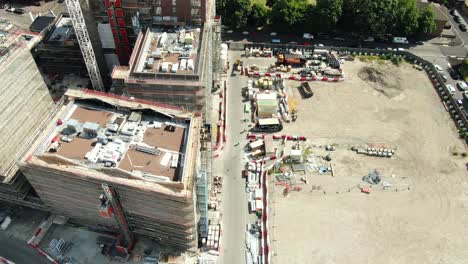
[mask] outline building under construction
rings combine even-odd
[[[97,24],[100,39],[107,54],[106,58],[107,60],[111,57],[108,51],[113,50],[117,55],[121,65],[127,65],[134,45],[141,30],[156,25],[174,25],[183,26],[189,24],[196,24],[200,25],[206,21],[206,4],[207,0],[106,0],[104,1],[89,1],[89,9],[86,8],[87,4],[83,3],[84,11],[94,16],[94,19]]]
[[[131,232],[147,236],[181,249],[189,249],[197,246],[197,215],[195,186],[199,164],[201,117],[172,107],[167,107],[144,101],[114,96],[88,90],[82,91],[73,90],[66,94],[68,101],[35,146],[21,164],[21,170],[32,185],[44,203],[55,213],[69,217],[73,221],[116,231],[119,226],[113,218],[109,218],[109,212],[100,208],[100,197],[103,192],[102,183],[114,189],[120,201],[124,216]]]
[[[114,92],[134,97],[182,107],[191,110],[201,110],[205,103],[206,88],[212,83],[206,81],[212,75],[204,73],[211,71],[207,68],[211,63],[207,57],[206,48],[208,39],[204,38],[204,33],[198,28],[174,28],[170,30],[162,30],[158,28],[152,28],[140,33],[131,57],[129,67],[115,67],[112,75]]]
[[[40,202],[30,184],[19,170],[17,163],[27,152],[41,131],[56,108],[47,88],[32,56],[30,50],[39,40],[38,36],[21,30],[4,19],[0,19],[0,92],[1,96],[0,107],[0,200],[32,207],[44,209],[44,205]]]
[[[33,55],[42,72],[46,74],[73,74],[83,76],[88,74],[84,60],[73,27],[71,19],[67,14],[61,14],[56,20],[52,27],[48,30],[44,30],[44,38],[33,50]]]

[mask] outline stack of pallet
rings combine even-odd
[[[209,250],[214,250],[219,251],[220,238],[221,230],[220,224],[215,224],[217,225],[209,225],[208,233],[207,248]]]

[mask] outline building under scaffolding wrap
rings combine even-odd
[[[197,217],[195,186],[200,159],[200,143],[201,115],[183,112],[178,109],[139,100],[105,94],[98,92],[86,90],[82,91],[69,91],[66,95],[69,101],[57,116],[58,124],[43,133],[40,141],[21,164],[21,169],[42,200],[53,212],[69,217],[72,221],[115,230],[117,226],[113,219],[106,217],[107,212],[100,210],[99,196],[103,193],[100,187],[103,183],[113,187],[119,197],[125,216],[128,220],[130,228],[134,233],[147,236],[181,249],[191,249],[197,246]]]
[[[138,36],[128,67],[115,67],[112,74],[112,86],[115,93],[156,102],[182,107],[187,110],[204,111],[207,104],[206,94],[210,93],[213,80],[212,43],[213,39],[212,28],[207,22],[202,28],[194,27],[175,27],[169,30],[160,28],[149,28]]]
[[[0,107],[0,200],[32,207],[44,209],[44,205],[40,203],[31,186],[19,169],[17,162],[25,155],[46,124],[56,108],[47,88],[32,56],[30,50],[39,40],[39,36],[34,33],[22,31],[4,19],[0,19],[0,92],[1,96]],[[23,38],[26,34],[33,38],[28,41]]]

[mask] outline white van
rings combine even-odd
[[[407,44],[409,43],[406,37],[394,37],[392,41],[393,43],[400,44]]]

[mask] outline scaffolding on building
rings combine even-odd
[[[85,22],[79,0],[66,0],[66,5],[68,9],[73,25],[75,34],[78,40],[79,44],[88,72],[90,79],[94,89],[100,91],[104,90],[103,84],[92,45]]]

